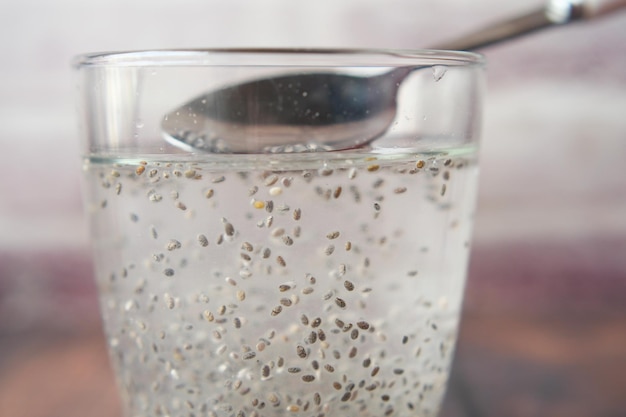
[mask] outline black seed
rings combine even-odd
[[[303,346],[299,345],[297,347],[297,355],[301,358],[305,358],[307,357],[307,353],[305,348]]]
[[[315,380],[315,377],[316,376],[308,374],[310,375],[306,375],[302,376],[302,380],[305,382],[311,382]]]
[[[320,341],[325,341],[326,339],[326,335],[323,329],[318,329],[318,337]]]

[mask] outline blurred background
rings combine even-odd
[[[626,409],[626,231],[626,11],[594,22],[553,29],[483,50],[489,61],[479,204],[463,325],[444,416],[623,416]],[[301,47],[420,48],[446,41],[489,23],[544,4],[538,0],[507,2],[495,0],[318,0],[311,2],[288,0],[241,1],[205,0],[108,0],[0,1],[0,145],[3,152],[0,175],[0,417],[119,416],[119,409],[101,333],[80,195],[80,160],[70,60],[82,52],[157,48],[248,47]]]

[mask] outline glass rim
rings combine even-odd
[[[419,65],[442,65],[464,67],[483,67],[486,63],[485,57],[477,52],[433,49],[336,49],[314,48],[310,49],[288,48],[219,48],[191,49],[158,49],[100,52],[81,54],[72,59],[72,66],[77,69],[88,67],[172,67],[252,66],[295,67],[303,66],[312,67],[343,67],[356,66],[381,67]],[[299,57],[301,61],[293,61],[293,57]]]

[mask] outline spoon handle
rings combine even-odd
[[[478,49],[496,43],[523,35],[540,29],[581,20],[588,20],[615,12],[620,9],[626,8],[626,0],[550,0],[545,6],[525,14],[482,29],[454,41],[444,43],[436,46],[435,49],[469,50]]]

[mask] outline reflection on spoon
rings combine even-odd
[[[375,77],[361,77],[330,73],[304,73],[257,80],[221,89],[198,97],[165,117],[162,126],[168,140],[178,146],[184,145],[190,150],[223,153],[292,152],[345,149],[360,146],[385,132],[395,117],[397,91],[404,77],[411,72],[411,68],[399,68]]]

